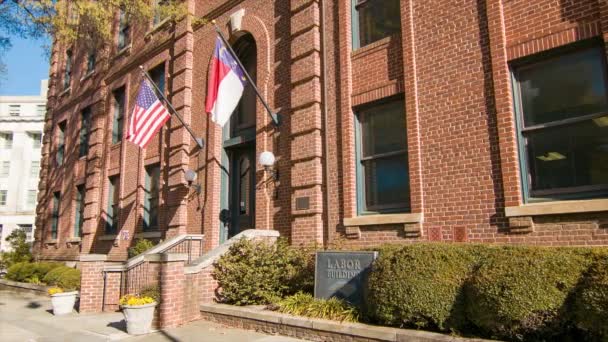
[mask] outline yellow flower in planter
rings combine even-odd
[[[58,293],[62,293],[65,291],[61,288],[57,287],[53,287],[49,288],[48,291],[47,291],[49,295],[53,295]]]
[[[154,299],[150,297],[146,296],[141,297],[136,295],[131,294],[127,294],[120,299],[120,305],[127,306],[138,306],[153,303]]]

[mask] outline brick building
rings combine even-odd
[[[190,12],[218,22],[272,108],[282,116],[277,128],[249,86],[229,124],[223,129],[212,122],[204,110],[208,70],[216,35],[212,25],[191,25],[191,21],[133,23],[117,12],[115,43],[102,50],[57,46],[53,48],[37,217],[36,248],[44,259],[77,260],[79,254],[108,254],[108,260],[124,260],[135,238],[165,239],[185,234],[204,234],[204,250],[210,250],[240,231],[251,228],[277,230],[294,244],[318,242],[327,244],[341,237],[354,246],[423,241],[510,243],[554,245],[608,245],[608,90],[605,41],[608,37],[608,2],[595,0],[423,0],[291,0],[273,0],[187,1]],[[142,64],[206,145],[200,150],[177,119],[173,117],[144,151],[123,139],[141,76],[138,66]],[[276,177],[257,163],[262,151],[274,152]],[[198,178],[190,183],[184,178],[187,170],[194,170]]]

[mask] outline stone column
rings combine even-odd
[[[84,254],[80,256],[81,281],[80,298],[80,302],[79,313],[97,313],[103,311],[103,295],[104,287],[103,270],[107,255],[97,254]]]

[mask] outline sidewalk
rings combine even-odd
[[[64,316],[52,316],[50,297],[6,291],[0,291],[0,341],[6,342],[29,341],[43,342],[60,341],[111,341],[122,340],[131,342],[140,341],[164,342],[169,341],[202,341],[209,342],[232,341],[269,342],[296,342],[301,340],[279,336],[272,336],[245,330],[225,327],[214,323],[203,321],[197,321],[178,328],[169,329],[142,336],[132,337],[125,332],[125,324],[122,313],[82,314],[75,313]]]

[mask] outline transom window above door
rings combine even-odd
[[[606,56],[604,48],[599,46],[592,46],[550,55],[532,62],[514,68],[514,83],[520,142],[522,173],[525,195],[528,200],[545,199],[591,198],[608,195],[608,93],[606,67]]]

